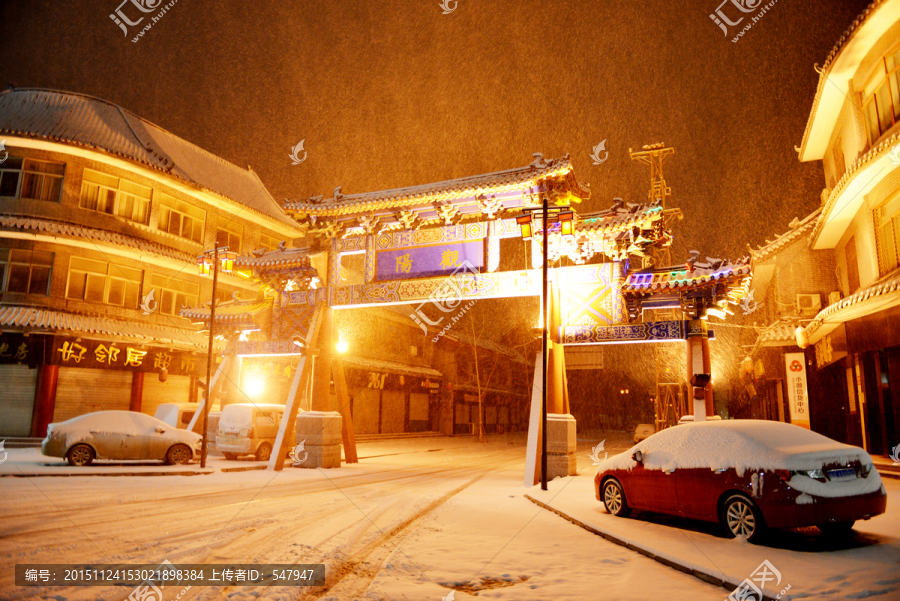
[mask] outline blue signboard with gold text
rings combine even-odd
[[[464,267],[480,270],[484,262],[484,244],[482,240],[466,242],[385,250],[376,252],[376,281],[383,281],[449,275]]]

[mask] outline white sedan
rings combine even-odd
[[[186,464],[199,455],[202,439],[199,434],[176,428],[154,417],[139,412],[110,410],[91,413],[76,417],[64,422],[49,424],[47,437],[42,442],[41,448],[44,455],[55,457],[65,457],[71,466],[88,466],[95,459],[133,460],[154,459],[161,460],[169,464]]]

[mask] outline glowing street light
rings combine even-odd
[[[218,272],[232,273],[237,254],[228,250],[228,246],[218,247],[206,252],[197,257],[198,271],[199,275],[206,276],[212,275],[212,297],[210,305],[210,315],[206,383],[206,400],[203,411],[202,428],[201,468],[206,468],[208,441],[208,415],[212,401],[211,376],[213,356],[215,308],[216,304]]]
[[[336,344],[335,348],[338,353],[343,354],[347,352],[349,345],[347,341],[343,339],[339,339]]]

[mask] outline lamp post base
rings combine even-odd
[[[573,476],[577,474],[576,449],[576,420],[571,414],[547,414],[547,476],[548,480],[559,477]]]
[[[340,412],[330,411],[309,411],[298,414],[296,425],[296,439],[297,443],[303,442],[306,458],[296,467],[309,468],[337,468],[341,466],[342,418]]]

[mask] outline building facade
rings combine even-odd
[[[886,454],[900,442],[900,95],[900,0],[875,1],[854,22],[818,70],[820,80],[799,152],[801,161],[822,161],[825,177],[821,212],[809,236],[809,249],[832,251],[837,288],[799,335],[806,348],[807,363],[822,381],[842,391],[847,401],[841,404],[846,424],[845,441],[864,446],[871,454]]]
[[[9,391],[0,398],[0,436],[44,436],[47,424],[101,409],[130,409],[152,414],[159,403],[196,400],[196,379],[205,374],[207,342],[198,327],[179,315],[181,308],[210,302],[211,283],[197,274],[197,255],[219,244],[240,252],[289,244],[301,234],[251,170],[240,169],[112,103],[82,95],[48,90],[10,89],[0,93],[0,139],[5,147],[0,164],[0,379]],[[219,299],[256,298],[259,286],[240,276],[223,275],[218,287]]]

